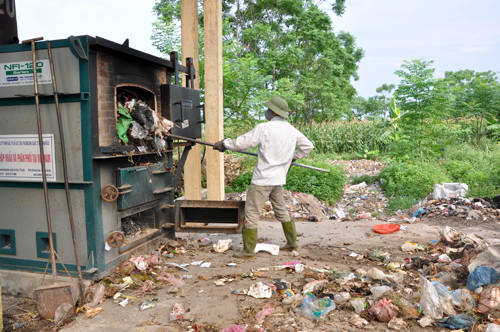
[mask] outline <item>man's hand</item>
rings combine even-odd
[[[226,148],[223,143],[223,140],[216,142],[214,145],[213,149],[217,150],[221,152],[225,152],[226,150]]]

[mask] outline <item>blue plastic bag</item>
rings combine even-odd
[[[336,307],[335,303],[328,297],[321,298],[319,299],[311,293],[307,292],[304,297],[304,300],[300,308],[301,313],[304,317],[314,321],[321,319],[327,316],[329,312],[335,309]]]
[[[413,217],[419,218],[420,217],[426,214],[426,210],[422,208],[419,208],[413,215]]]
[[[490,267],[484,266],[477,266],[474,270],[469,276],[467,282],[467,288],[473,292],[477,287],[494,284],[499,280],[499,276],[495,269]]]
[[[455,330],[461,329],[465,331],[469,330],[475,323],[477,321],[465,314],[460,314],[458,315],[451,315],[449,318],[445,319],[439,319],[438,321],[440,325],[440,326]]]

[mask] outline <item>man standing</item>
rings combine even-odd
[[[280,97],[275,97],[265,103],[268,108],[265,115],[268,122],[257,125],[249,132],[234,139],[225,139],[215,143],[214,148],[222,153],[227,149],[233,151],[246,150],[258,146],[258,159],[248,191],[245,207],[245,226],[242,230],[243,242],[243,251],[232,256],[239,258],[254,259],[257,240],[258,219],[265,202],[269,198],[272,204],[276,218],[281,222],[287,243],[279,249],[292,251],[298,249],[295,224],[290,218],[285,206],[283,186],[286,182],[286,176],[293,160],[305,158],[314,147],[311,141],[286,121],[288,117],[288,103]]]

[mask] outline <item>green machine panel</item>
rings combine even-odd
[[[124,210],[133,207],[161,198],[163,194],[174,189],[168,185],[172,183],[172,173],[166,162],[163,162],[155,164],[151,164],[147,166],[142,166],[117,169],[117,184],[120,195],[117,200],[118,210]]]

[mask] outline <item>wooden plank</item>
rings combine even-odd
[[[204,0],[204,31],[205,79],[206,127],[205,131],[206,141],[211,142],[216,142],[223,139],[223,96],[222,57],[222,0]],[[224,154],[207,147],[206,157],[207,159],[207,178],[208,200],[224,200]]]
[[[185,66],[187,58],[193,58],[194,66],[196,69],[196,77],[194,81],[194,88],[199,90],[199,53],[198,30],[198,1],[190,0],[181,0],[181,25],[182,47],[182,61]],[[196,145],[192,147],[184,168],[184,187],[186,199],[193,200],[201,200],[201,160],[200,145]],[[186,86],[186,75],[183,75],[182,82],[183,86]]]

